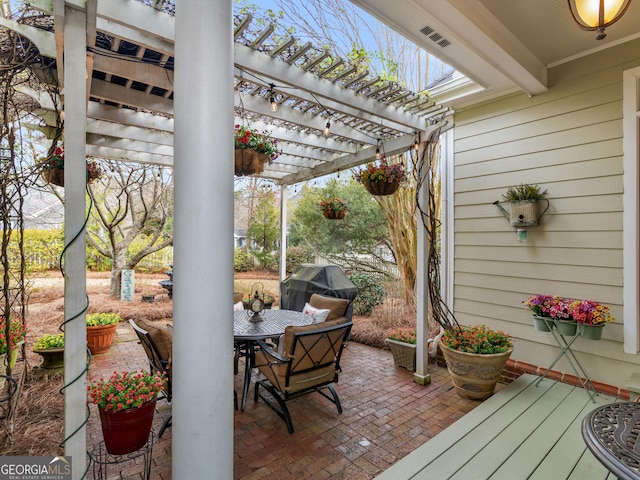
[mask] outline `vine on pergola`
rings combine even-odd
[[[25,280],[26,265],[23,240],[23,206],[25,197],[34,177],[34,165],[24,160],[24,145],[21,139],[21,124],[31,117],[29,112],[36,108],[34,101],[27,96],[19,93],[17,88],[21,86],[33,87],[39,83],[30,72],[29,67],[41,64],[42,60],[36,47],[27,39],[5,28],[0,28],[0,121],[0,222],[2,226],[2,236],[0,242],[0,267],[2,278],[2,287],[0,291],[0,315],[4,320],[4,334],[8,343],[11,322],[20,321],[26,326],[26,306],[28,295]],[[17,381],[18,389],[7,401],[0,403],[1,417],[5,427],[0,429],[4,434],[0,442],[9,443],[14,429],[14,420],[21,389],[27,373],[26,357],[23,344],[18,356],[24,359],[25,364]],[[6,382],[0,398],[8,398],[10,391],[11,382]],[[39,22],[39,16],[26,18],[23,13],[23,22],[30,23]],[[10,368],[7,355],[6,367],[7,375],[12,376],[13,372]]]
[[[439,157],[438,147],[439,143],[440,129],[436,129],[422,146],[420,150],[421,155],[417,159],[414,166],[414,172],[417,182],[415,190],[415,201],[421,221],[427,232],[428,251],[427,258],[427,286],[430,311],[433,319],[445,329],[452,329],[459,326],[455,317],[441,296],[441,271],[438,233],[441,228],[441,209],[436,192],[440,193],[440,182],[437,173],[437,165]],[[427,206],[421,203],[420,193],[423,187],[424,182],[428,182]]]

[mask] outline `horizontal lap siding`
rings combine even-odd
[[[517,337],[514,358],[545,366],[553,360],[553,341],[549,334],[534,331],[530,317],[521,302],[535,292],[596,300],[611,306],[616,323],[605,328],[603,342],[575,341],[574,346],[596,380],[625,387],[626,378],[640,365],[640,358],[622,353],[622,196],[623,192],[622,145],[622,70],[640,63],[640,49],[621,48],[605,56],[598,54],[592,60],[582,59],[550,71],[551,86],[548,93],[530,98],[523,94],[512,95],[456,112],[454,193],[455,268],[454,311],[460,324],[486,323],[505,330]],[[493,203],[501,198],[508,186],[533,182],[548,190],[549,207],[539,226],[527,228],[528,240],[524,243],[516,242],[515,230]]]

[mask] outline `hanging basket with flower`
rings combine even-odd
[[[105,446],[108,452],[115,455],[130,453],[142,447],[147,441],[152,425],[156,401],[159,393],[163,389],[164,375],[139,370],[135,372],[114,372],[109,379],[102,378],[98,381],[90,381],[88,388],[89,402],[98,405]]]
[[[49,183],[59,186],[64,187],[64,151],[63,147],[57,146],[51,156],[42,160],[41,163],[41,172],[44,179]],[[87,171],[87,183],[89,184],[102,177],[103,172],[99,164],[95,161],[87,157],[86,165]]]
[[[265,163],[271,164],[281,153],[277,148],[277,140],[273,139],[267,131],[259,132],[244,125],[235,125],[234,141],[235,153],[235,176],[241,176],[250,175],[263,172]]]
[[[330,219],[343,219],[347,212],[348,206],[345,202],[338,198],[334,198],[330,199],[324,199],[319,202],[319,207],[321,212],[325,218]]]
[[[372,163],[355,173],[354,179],[359,182],[373,195],[380,196],[393,194],[406,181],[407,177],[406,169],[402,163],[390,164],[384,155],[378,164]]]

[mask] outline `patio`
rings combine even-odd
[[[254,403],[251,395],[244,412],[236,412],[234,424],[234,479],[255,479],[269,476],[281,479],[371,479],[436,435],[481,403],[461,398],[453,389],[445,368],[431,367],[431,384],[425,387],[414,384],[411,372],[394,367],[391,352],[351,342],[345,351],[342,360],[343,373],[337,386],[344,412],[338,416],[332,404],[319,395],[311,394],[289,404],[296,432],[289,436],[284,422],[262,402]],[[116,370],[148,369],[147,358],[127,323],[119,326],[117,339],[109,353],[93,357],[89,377]],[[170,427],[153,448],[152,479],[171,479],[171,448],[172,430]],[[142,465],[131,462],[110,467],[108,478],[141,479]],[[87,429],[87,445],[89,449],[102,439],[97,411],[94,405]],[[163,399],[158,404],[154,426],[157,431],[170,410]],[[235,378],[235,390],[242,391],[242,360],[241,371]],[[91,470],[86,478],[94,478]]]

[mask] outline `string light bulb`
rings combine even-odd
[[[269,103],[270,101],[271,111],[276,112],[278,108],[278,105],[275,99],[275,94],[274,90],[275,86],[274,84],[270,84],[270,96]]]
[[[380,150],[380,139],[377,139],[376,151],[375,156],[376,159],[380,159],[381,155]]]
[[[419,151],[419,134],[416,133],[416,137],[414,141],[413,148],[415,151]]]
[[[324,131],[324,136],[327,137],[329,136],[330,132],[331,124],[329,120],[326,123]]]

